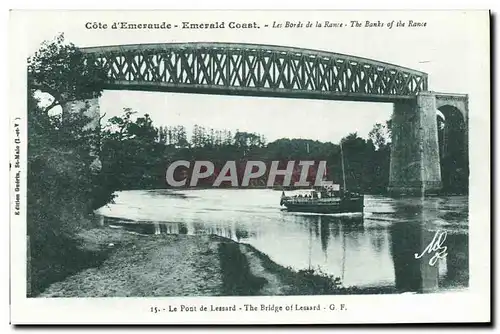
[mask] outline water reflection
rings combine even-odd
[[[182,223],[174,223],[152,222],[137,222],[125,221],[121,219],[106,217],[102,221],[102,225],[112,228],[117,228],[124,229],[130,232],[147,235],[172,234],[187,234],[188,232],[186,225]]]
[[[462,231],[448,228],[440,224],[439,216],[440,216],[438,201],[432,199],[428,200],[418,199],[395,200],[392,204],[402,221],[394,224],[390,227],[391,247],[395,273],[395,287],[401,291],[414,291],[425,292],[436,291],[439,287],[456,286],[468,286],[468,234]],[[444,231],[448,234],[443,245],[447,247],[447,257],[432,265],[430,261],[436,253],[435,251],[426,251],[435,238],[436,234]],[[424,253],[423,257],[416,259],[414,255]]]
[[[447,239],[448,253],[446,260],[447,266],[447,272],[442,282],[440,282],[444,287],[463,286],[468,286],[469,278],[469,259],[468,238],[468,234],[449,234]]]
[[[280,210],[277,193],[270,190],[199,190],[185,192],[171,197],[168,192],[157,191],[153,194],[143,191],[120,192],[117,203],[99,211],[104,217],[101,224],[115,228],[123,228],[135,233],[148,234],[214,234],[240,242],[248,243],[266,254],[277,263],[297,270],[310,268],[319,269],[326,273],[341,277],[345,286],[376,287],[390,287],[402,291],[413,291],[426,292],[444,288],[468,286],[468,232],[467,197],[393,199],[377,196],[366,196],[364,215],[321,215],[292,213]],[[447,238],[445,244],[448,248],[447,258],[433,266],[429,265],[430,254],[415,260],[415,253],[421,253],[431,241],[436,231],[447,231]]]

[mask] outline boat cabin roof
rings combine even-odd
[[[294,190],[286,191],[286,193],[288,196],[305,195],[309,195],[317,191],[313,189],[297,189],[299,190]]]
[[[332,184],[328,185],[323,185],[322,187],[318,187],[314,189],[301,189],[285,191],[288,196],[305,195],[310,195],[313,193],[318,193],[321,189],[322,188],[326,189],[328,191],[340,191],[340,185],[338,184]]]

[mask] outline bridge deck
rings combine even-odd
[[[105,69],[109,79],[108,89],[116,89],[254,96],[388,102],[414,98],[419,92],[427,90],[427,73],[387,63],[359,57],[323,51],[280,46],[233,43],[194,43],[141,44],[91,47],[80,49]]]

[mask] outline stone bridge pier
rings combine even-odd
[[[63,114],[72,113],[76,113],[85,108],[85,115],[90,118],[90,122],[85,126],[88,128],[95,129],[99,126],[100,114],[99,97],[84,100],[72,101],[65,103],[62,108],[63,110]]]
[[[468,99],[466,95],[443,94],[431,92],[419,92],[415,99],[395,103],[392,118],[392,143],[388,192],[394,196],[420,196],[436,194],[442,189],[441,168],[437,122],[437,109],[447,104],[446,100],[460,100],[460,109],[465,119],[467,119],[468,109]],[[467,138],[467,131],[465,131],[465,141]]]
[[[77,113],[81,111],[79,110],[85,109],[84,114],[89,118],[89,122],[84,128],[97,130],[100,126],[100,112],[99,97],[89,99],[83,100],[71,101],[66,103],[62,106],[63,118],[64,114],[73,113]],[[96,173],[100,171],[102,167],[102,164],[99,157],[99,147],[92,147],[91,150],[90,155],[95,158],[93,162],[90,167]],[[97,142],[91,145],[99,145]]]

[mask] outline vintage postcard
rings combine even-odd
[[[18,11],[11,11],[9,56],[11,213],[11,321],[15,324],[330,324],[490,322],[490,13],[486,11]]]

